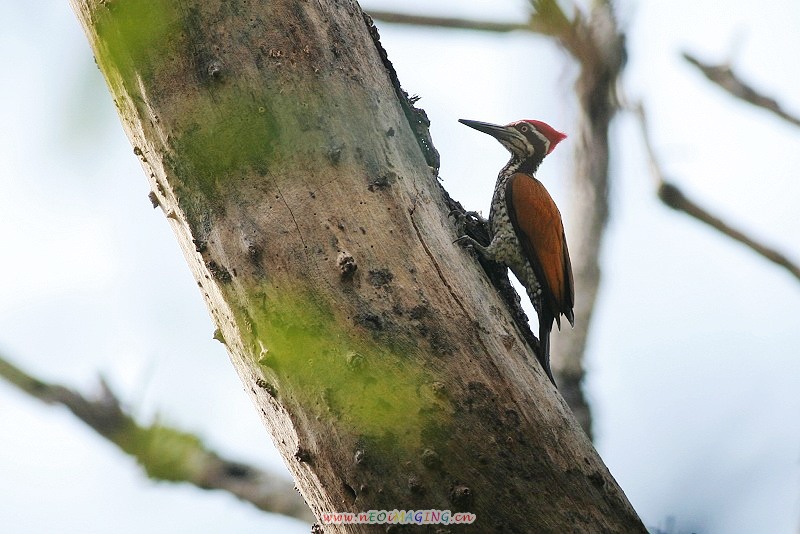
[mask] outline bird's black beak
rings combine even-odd
[[[459,122],[474,129],[492,136],[499,140],[506,140],[514,134],[510,131],[508,127],[484,122],[464,119],[459,119]]]

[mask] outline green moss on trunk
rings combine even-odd
[[[408,452],[423,444],[423,432],[432,426],[442,427],[450,425],[452,409],[445,399],[437,397],[435,390],[435,374],[419,367],[420,358],[409,350],[422,350],[417,348],[391,347],[374,340],[369,332],[353,328],[307,292],[289,288],[272,289],[259,304],[239,313],[238,320],[248,346],[267,377],[275,381],[277,396],[288,396],[320,417],[335,417],[338,423],[350,426],[353,434],[377,441],[389,439]]]

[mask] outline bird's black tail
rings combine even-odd
[[[537,358],[546,374],[554,386],[557,388],[555,380],[550,367],[550,337],[553,319],[544,317],[539,319],[539,350],[537,354]]]

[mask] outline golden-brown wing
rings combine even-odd
[[[511,177],[507,186],[507,202],[512,222],[525,252],[528,256],[543,290],[542,310],[551,315],[560,324],[560,315],[563,314],[573,323],[574,293],[572,271],[560,212],[552,198],[541,182],[525,174],[518,173]]]

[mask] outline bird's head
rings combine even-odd
[[[538,120],[520,120],[504,126],[472,120],[459,119],[459,122],[477,130],[495,137],[512,155],[512,163],[516,162],[514,170],[524,172],[534,172],[546,155],[553,151],[557,144],[567,137],[565,134],[556,130],[546,123]]]

